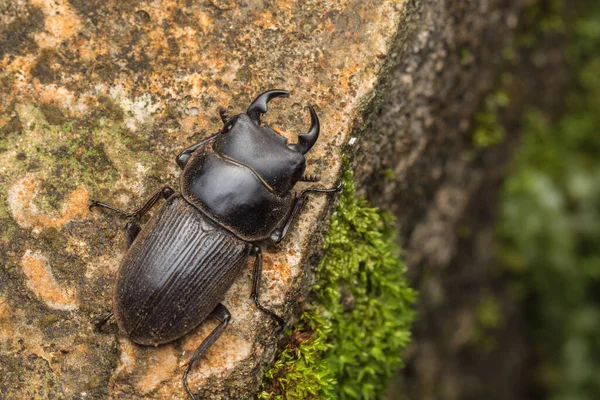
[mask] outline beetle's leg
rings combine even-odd
[[[307,198],[307,194],[312,192],[317,193],[326,193],[339,192],[341,189],[341,181],[336,187],[328,189],[314,188],[308,188],[302,191],[299,196],[295,198],[293,205],[292,210],[288,216],[282,228],[278,228],[273,231],[270,237],[270,241],[276,244],[280,243],[287,234],[290,227],[294,220],[300,212],[303,207],[305,203]]]
[[[97,331],[99,331],[100,332],[102,328],[109,320],[113,315],[113,312],[110,312],[110,313],[98,321],[97,320],[96,327]]]
[[[308,175],[303,175],[300,179],[300,181],[305,182],[319,182],[321,178],[320,175],[316,174],[306,174]]]
[[[190,158],[192,153],[201,146],[211,141],[217,137],[221,132],[213,135],[203,140],[198,143],[183,150],[176,158],[176,162],[181,169],[184,169],[185,165],[186,165]]]
[[[133,218],[135,217],[140,218],[150,210],[158,201],[161,197],[167,199],[174,194],[174,190],[168,186],[164,186],[164,187],[156,191],[151,197],[143,206],[136,210],[132,212],[123,211],[105,203],[94,200],[92,200],[89,207],[90,211],[93,207],[99,207],[108,209],[116,212],[121,215],[129,218]]]
[[[196,399],[188,385],[187,378],[189,372],[196,364],[200,358],[204,356],[220,336],[228,324],[231,318],[231,314],[220,302],[211,313],[210,315],[220,321],[220,323],[204,340],[200,345],[189,362],[183,377],[184,386],[192,399]]]
[[[258,309],[267,314],[271,316],[278,324],[281,331],[285,325],[285,321],[280,316],[276,314],[272,311],[264,307],[260,302],[260,286],[262,274],[262,254],[261,250],[259,246],[254,246],[253,251],[256,257],[255,259],[253,273],[253,282],[252,286],[251,297],[254,301]]]

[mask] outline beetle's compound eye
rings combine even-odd
[[[224,133],[231,131],[237,120],[237,116],[228,121],[223,127],[221,132]]]

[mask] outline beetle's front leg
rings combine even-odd
[[[167,199],[174,194],[174,190],[170,186],[165,186],[155,192],[141,207],[136,210],[131,212],[124,211],[105,203],[91,199],[91,203],[88,209],[92,210],[92,208],[97,207],[108,209],[128,218],[140,218],[148,212],[158,201],[161,197]]]
[[[94,200],[93,199],[89,207],[90,210],[95,207],[105,208],[131,219],[127,224],[125,228],[126,234],[126,242],[127,248],[129,248],[141,230],[140,222],[140,218],[145,214],[162,198],[167,199],[174,194],[174,190],[168,186],[164,186],[164,187],[156,191],[144,205],[138,209],[132,212],[127,212],[114,207],[105,203]]]
[[[260,302],[260,286],[262,275],[262,254],[261,250],[259,246],[255,245],[253,249],[256,258],[255,259],[253,273],[253,281],[252,288],[251,297],[254,301],[258,309],[267,314],[271,316],[279,325],[281,331],[285,325],[285,321],[280,316],[276,314],[272,311],[264,307]]]
[[[316,188],[308,188],[302,191],[299,196],[295,198],[291,211],[282,227],[274,230],[269,239],[269,240],[275,244],[280,243],[286,235],[291,225],[295,219],[302,209],[307,199],[307,194],[312,192],[317,193],[326,193],[339,192],[342,187],[341,181],[336,187],[328,189]]]

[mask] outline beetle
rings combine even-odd
[[[128,213],[101,201],[92,200],[90,206],[111,210],[129,219],[125,229],[128,249],[119,269],[113,296],[113,311],[98,323],[99,328],[114,315],[120,331],[136,344],[157,346],[179,339],[194,329],[210,316],[218,320],[219,324],[203,341],[188,363],[183,376],[183,383],[190,397],[195,399],[186,379],[190,371],[217,340],[231,320],[231,314],[221,302],[250,255],[254,257],[251,297],[258,308],[273,318],[282,330],[285,323],[283,319],[260,303],[260,286],[262,270],[261,243],[280,243],[305,203],[309,193],[331,193],[341,190],[341,183],[333,188],[307,188],[298,193],[291,192],[298,181],[317,182],[319,176],[304,175],[306,164],[305,155],[319,138],[320,124],[314,108],[308,105],[312,124],[307,133],[299,134],[297,143],[290,143],[269,126],[261,124],[261,115],[267,112],[267,104],[275,97],[290,97],[286,90],[269,90],[256,97],[246,112],[230,117],[224,108],[219,110],[223,126],[219,132],[182,151],[175,159],[181,171],[178,192],[167,185],[158,190],[137,210]],[[142,227],[140,220],[162,198],[167,201]]]

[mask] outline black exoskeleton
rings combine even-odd
[[[187,382],[188,373],[219,337],[232,317],[221,302],[250,255],[255,257],[251,297],[258,308],[272,317],[283,328],[283,319],[262,305],[259,298],[262,267],[261,242],[279,243],[286,235],[291,224],[305,203],[307,194],[312,192],[325,193],[340,191],[340,186],[330,189],[308,188],[295,195],[291,191],[298,181],[316,182],[320,178],[315,175],[303,176],[306,166],[305,155],[317,141],[320,130],[319,120],[314,109],[310,105],[311,127],[307,133],[299,135],[298,142],[292,144],[268,126],[261,124],[260,115],[266,113],[268,101],[276,97],[289,97],[288,91],[270,90],[258,96],[245,113],[229,117],[224,109],[219,110],[224,126],[220,132],[184,150],[175,160],[182,170],[178,192],[166,186],[158,190],[139,210],[129,213],[95,200],[89,207],[100,207],[114,211],[130,219],[126,226],[128,249],[120,267],[114,293],[113,310],[119,329],[135,343],[155,346],[177,340],[195,328],[211,315],[221,322],[202,343],[189,362],[183,378],[185,387],[191,398],[195,398]],[[141,228],[140,219],[162,198],[167,200],[166,205]],[[98,325],[104,324],[114,314],[110,313]]]

